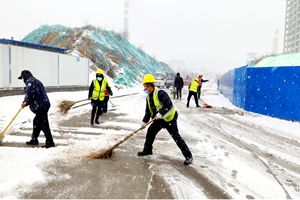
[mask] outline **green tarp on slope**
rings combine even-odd
[[[261,61],[253,66],[254,67],[273,67],[290,66],[300,66],[300,53],[297,53],[293,54],[288,54],[284,55],[282,54],[271,57],[267,57],[265,58]]]

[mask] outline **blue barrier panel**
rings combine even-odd
[[[220,93],[224,95],[226,97],[232,102],[233,98],[234,75],[234,71],[236,70],[231,70],[229,71],[221,77],[220,84]]]
[[[300,66],[294,67],[273,67],[251,68],[247,68],[247,80],[246,95],[245,110],[269,116],[286,119],[292,120],[299,121],[300,105]]]
[[[246,82],[247,70],[247,66],[243,66],[245,67],[242,67],[235,69],[234,76],[233,98],[232,103],[237,106],[243,108],[245,107],[246,86],[247,80]]]

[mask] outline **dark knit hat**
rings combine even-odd
[[[27,78],[33,76],[31,72],[28,70],[24,70],[21,72],[21,76],[17,78],[20,79]]]

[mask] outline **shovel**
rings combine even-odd
[[[22,106],[19,110],[10,122],[3,132],[1,133],[0,138],[2,137],[5,132],[11,124],[15,118],[16,118],[19,113],[23,108]]]

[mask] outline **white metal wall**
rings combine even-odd
[[[21,71],[25,69],[23,68],[24,62],[23,63],[24,52],[23,47],[10,46],[11,58],[10,68],[11,72],[11,83],[10,87],[14,87],[12,88],[19,87],[24,87],[24,83],[18,79],[17,79],[20,75]]]
[[[3,72],[3,66],[2,68],[3,64],[2,61],[3,63],[3,57],[2,59],[3,55],[2,45],[0,45],[0,88],[3,88],[3,74],[2,76]]]
[[[89,61],[87,58],[83,58],[51,52],[16,46],[10,45],[0,44],[0,88],[13,88],[24,87],[24,83],[18,79],[22,70],[30,70],[34,76],[40,80],[46,86],[85,86],[89,85],[88,79],[89,67]]]
[[[88,66],[88,59],[70,56],[62,54],[59,54],[59,64],[60,68],[59,73],[59,85],[67,85],[65,84],[72,85],[88,85],[88,74],[89,70],[85,70],[89,68],[84,66]]]
[[[0,76],[1,74],[0,78],[1,82],[0,85],[2,87],[9,87],[10,85],[9,80],[10,82],[9,67],[9,46],[3,45],[1,45],[0,48],[1,53],[0,56]]]

